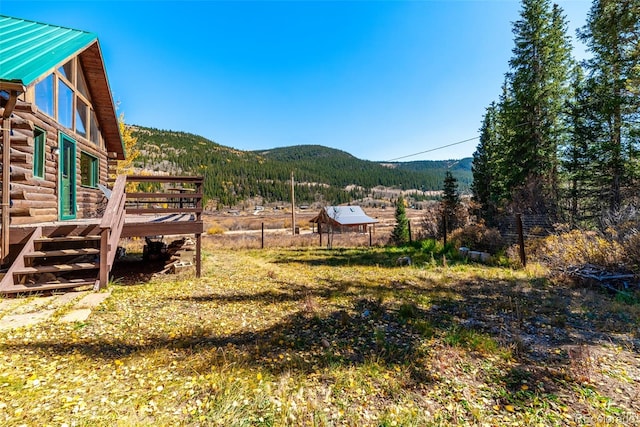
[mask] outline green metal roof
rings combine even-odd
[[[98,39],[93,33],[0,15],[0,80],[20,83],[27,86],[66,61],[70,57],[82,50]]]

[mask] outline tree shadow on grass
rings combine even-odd
[[[183,353],[190,361],[182,368],[190,372],[207,372],[216,367],[228,367],[230,363],[276,374],[294,372],[303,374],[316,373],[326,368],[361,366],[370,362],[383,366],[405,365],[413,368],[416,359],[427,357],[429,349],[421,345],[424,338],[421,331],[408,323],[406,318],[395,309],[371,298],[357,298],[350,307],[325,313],[316,312],[312,307],[295,313],[266,329],[219,335],[210,328],[197,328],[184,335],[173,337],[163,336],[148,336],[143,343],[130,342],[125,339],[111,339],[105,336],[84,341],[59,342],[43,341],[0,346],[5,352],[36,350],[48,354],[63,355],[82,354],[91,359],[113,360],[166,350],[176,354]],[[411,376],[406,382],[416,385],[431,381],[430,373],[416,367],[410,370]],[[187,357],[197,354],[194,358]]]
[[[616,342],[613,335],[622,333],[628,325],[618,323],[603,331],[587,330],[588,317],[573,313],[569,308],[577,296],[570,292],[546,287],[535,288],[525,282],[472,280],[452,284],[404,283],[403,287],[383,286],[375,287],[356,280],[325,280],[313,288],[298,283],[280,282],[283,290],[241,294],[211,294],[167,298],[163,303],[170,304],[172,299],[206,305],[210,303],[241,303],[261,305],[283,302],[300,302],[300,309],[264,329],[221,334],[217,328],[197,326],[175,336],[148,334],[141,343],[123,338],[113,339],[106,335],[80,341],[38,341],[0,346],[5,352],[32,350],[58,355],[81,353],[92,359],[110,360],[164,351],[179,356],[186,362],[175,369],[201,373],[217,367],[228,367],[229,363],[275,374],[290,372],[302,374],[316,373],[326,368],[362,366],[371,363],[387,366],[405,366],[410,373],[405,386],[414,387],[433,381],[436,373],[432,368],[426,370],[424,361],[437,356],[429,343],[432,338],[445,345],[459,348],[474,357],[484,357],[486,346],[482,341],[495,342],[508,351],[515,365],[523,368],[508,373],[500,380],[517,392],[519,376],[526,372],[549,389],[555,384],[553,377],[571,364],[566,347],[584,343]],[[329,310],[319,306],[318,300],[336,296],[346,298]],[[411,300],[421,295],[430,301],[421,305]],[[386,301],[381,292],[400,292]]]
[[[401,294],[408,291],[421,292],[433,283],[433,279],[421,279],[422,285],[418,284],[417,281],[401,280],[392,281],[390,285],[382,283],[368,283],[358,280],[345,280],[319,279],[316,285],[310,286],[303,283],[281,280],[275,281],[277,288],[256,292],[235,292],[225,290],[203,294],[173,296],[164,298],[169,303],[173,301],[189,301],[203,303],[236,303],[273,304],[285,302],[298,302],[302,304],[310,298],[318,299],[347,298],[357,298],[365,296],[376,299],[380,298],[390,293]]]
[[[353,266],[376,266],[385,268],[398,267],[397,259],[401,256],[423,256],[412,248],[408,247],[406,248],[340,248],[328,249],[318,254],[316,250],[313,255],[295,253],[291,256],[291,251],[285,251],[277,257],[274,263],[279,264],[304,264],[312,266],[332,266],[336,267]]]

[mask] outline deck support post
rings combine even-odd
[[[13,89],[9,89],[9,98],[0,117],[0,127],[2,130],[2,196],[0,211],[0,265],[8,254],[10,242],[9,230],[10,226],[10,152],[11,140],[11,116],[17,102],[17,98],[20,92],[24,91],[24,87],[19,90]]]
[[[110,229],[103,229],[101,233],[100,248],[100,263],[99,278],[94,290],[98,291],[107,287],[109,274],[108,252],[109,250],[109,241]]]
[[[196,277],[199,278],[201,277],[201,263],[202,265],[201,256],[201,241],[202,239],[201,234],[196,234]]]

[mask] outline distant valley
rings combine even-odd
[[[138,140],[137,147],[140,153],[133,165],[138,173],[164,172],[179,175],[201,175],[205,177],[205,198],[215,207],[235,207],[245,204],[275,204],[290,201],[291,173],[294,177],[296,203],[305,205],[354,203],[373,205],[384,205],[392,202],[402,190],[413,204],[433,199],[442,188],[445,172],[449,169],[457,180],[460,192],[468,192],[472,181],[471,158],[443,161],[377,162],[358,159],[347,152],[319,145],[303,145],[254,151],[245,151],[223,146],[203,137],[185,132],[161,130],[131,125],[132,135]]]

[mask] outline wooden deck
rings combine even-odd
[[[145,215],[134,215],[126,213],[124,226],[120,238],[142,237],[164,235],[174,235],[199,234],[203,233],[203,222],[191,214]],[[69,235],[73,235],[82,230],[86,235],[97,234],[102,218],[89,218],[76,220],[47,222],[37,225],[42,228],[44,235],[52,237]],[[23,244],[34,229],[34,225],[19,225],[11,227],[11,244]]]
[[[95,281],[95,289],[104,288],[108,282],[108,276],[114,261],[118,242],[121,238],[159,236],[194,235],[196,242],[196,274],[199,278],[201,271],[201,234],[205,231],[202,219],[202,177],[150,176],[121,176],[116,179],[105,207],[96,209],[96,217],[34,224],[16,225],[10,227],[10,243],[15,255],[0,288],[0,292],[20,292],[20,285],[12,288],[8,283],[8,276],[15,275],[42,274],[67,270],[98,269],[97,265],[46,266],[30,267],[32,260],[66,255],[64,247],[44,252],[36,248],[45,240],[49,245],[55,240],[68,241],[81,239],[99,241],[99,273]],[[83,250],[75,246],[70,252],[80,255],[95,251],[90,249]],[[47,289],[55,289],[55,283],[49,283]],[[73,287],[70,282],[59,287]]]

